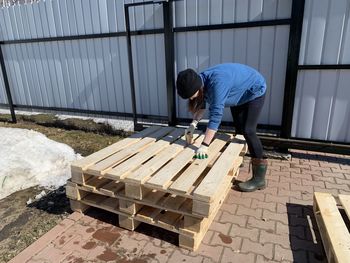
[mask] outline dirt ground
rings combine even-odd
[[[28,189],[17,192],[1,200],[0,201],[0,262],[7,262],[24,249],[53,227],[60,221],[71,213],[68,200],[66,197],[64,186],[54,191],[50,191],[37,187]],[[8,122],[10,116],[0,114],[0,127],[31,129],[43,133],[49,138],[58,142],[64,143],[70,146],[84,157],[115,142],[130,134],[113,130],[110,126],[103,124],[97,124],[93,121],[73,119],[60,120],[55,117],[50,115],[22,116],[17,116],[18,124]],[[34,200],[36,195],[43,191],[47,192],[45,196],[28,205],[27,202],[30,198]]]

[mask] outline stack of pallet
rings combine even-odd
[[[325,251],[329,262],[347,263],[350,262],[350,235],[349,231],[350,225],[349,226],[350,214],[350,195],[339,195],[336,199],[330,194],[328,193],[314,192],[314,212],[317,223],[318,224]],[[339,208],[341,208],[345,211],[344,219],[341,214]]]
[[[184,130],[179,128],[153,126],[114,144],[72,164],[72,178],[67,184],[67,195],[70,199],[72,210],[83,212],[91,206],[101,208],[119,215],[119,225],[132,231],[142,222],[146,223],[178,233],[180,246],[194,251],[199,245],[225,198],[232,185],[232,181],[236,177],[246,149],[245,142],[241,136],[234,137],[228,134],[218,134],[209,147],[209,159],[199,160],[193,158],[196,149],[202,142],[204,135],[199,133],[195,135],[194,144],[187,147],[184,136]]]

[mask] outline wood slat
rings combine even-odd
[[[243,136],[236,136],[236,138],[230,143],[217,161],[193,193],[193,198],[207,202],[211,202],[215,199],[215,195],[220,192],[221,186],[227,175],[232,167],[235,159],[239,157],[239,155],[243,148],[245,143]]]
[[[192,160],[196,150],[200,145],[203,140],[204,136],[205,135],[201,135],[196,141],[194,145],[191,145],[186,148],[180,153],[172,160],[159,171],[144,184],[145,186],[158,189],[167,189],[167,188],[176,174],[177,174]]]
[[[349,262],[350,256],[350,235],[348,230],[339,211],[335,200],[330,193],[324,193],[314,192],[314,208],[316,220],[320,229],[320,232],[323,242],[327,256],[329,262]]]
[[[158,226],[170,231],[178,231],[179,226],[178,222],[180,221],[183,216],[180,214],[169,211],[165,211],[164,214],[160,214],[156,222]]]
[[[168,147],[164,149],[153,158],[149,161],[133,172],[125,178],[125,182],[128,182],[136,184],[141,184],[145,182],[158,170],[163,166],[170,160],[174,158],[177,154],[187,146],[187,143],[184,136],[183,136]],[[194,140],[196,140],[200,134],[194,134]]]
[[[186,169],[186,171],[181,174],[169,188],[171,190],[176,192],[177,191],[181,193],[188,193],[191,188],[196,181],[200,176],[201,174],[207,167],[225,145],[233,136],[226,134],[219,134],[215,140],[210,144],[208,151],[208,158],[203,160],[197,159]]]
[[[343,195],[341,194],[338,196],[341,203],[350,221],[350,195]]]
[[[114,168],[107,173],[108,178],[114,178],[114,180],[118,180],[123,179],[135,169],[142,165],[142,163],[149,159],[161,151],[166,147],[170,145],[173,141],[177,140],[180,136],[184,134],[184,129],[176,129],[155,143],[148,147],[143,151],[132,157],[126,161],[119,165]]]
[[[98,176],[102,176],[115,166],[117,165],[129,157],[149,146],[157,140],[161,138],[173,130],[175,128],[169,127],[164,127],[157,130],[153,133],[144,138],[130,146],[118,152],[99,162],[93,165],[87,169],[87,173]]]
[[[73,162],[71,166],[72,171],[75,171],[80,172],[84,171],[90,166],[94,164],[99,161],[100,161],[121,150],[137,142],[143,138],[153,133],[161,128],[162,127],[156,126],[152,126],[138,133],[134,134],[129,137],[115,143],[103,149],[84,158]]]
[[[105,185],[100,188],[99,189],[100,192],[107,195],[111,196],[115,196],[125,187],[123,183],[116,181],[111,181],[111,182]]]
[[[149,206],[145,206],[136,214],[135,218],[137,219],[141,219],[144,222],[152,224],[154,224],[156,219],[159,215],[162,210],[160,209],[154,208]]]

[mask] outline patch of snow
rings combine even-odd
[[[31,130],[12,128],[0,128],[0,199],[1,199],[19,190],[39,185],[49,189],[55,189],[65,184],[67,180],[71,177],[70,169],[70,165],[74,160],[82,158],[79,154],[76,154],[72,148],[67,145],[50,140],[43,134]],[[38,195],[46,195],[45,190]]]

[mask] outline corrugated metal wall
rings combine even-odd
[[[109,38],[8,45],[3,46],[5,60],[15,104],[83,109],[100,111],[125,112],[132,113],[127,54],[126,37]],[[93,34],[125,31],[124,10],[124,4],[134,1],[87,0],[49,0],[31,5],[23,5],[0,9],[0,40],[11,40],[78,35]],[[162,35],[132,36],[138,113],[167,116],[165,80],[164,53],[164,40]],[[132,30],[163,28],[163,17],[161,5],[130,8],[130,21]]]
[[[263,124],[281,125],[285,76],[287,61],[289,26],[270,26],[245,29],[234,29],[180,33],[176,33],[176,68],[177,72],[190,67],[199,71],[219,63],[232,62],[247,64],[259,70],[266,79],[268,87],[266,102],[259,122]],[[256,21],[290,18],[292,0],[273,0],[267,1],[247,0],[186,0],[175,3],[175,23],[177,27]],[[178,97],[178,116],[185,118],[190,116],[186,109],[186,102]],[[233,121],[229,109],[225,109],[224,121]]]
[[[294,113],[292,135],[296,137],[345,142],[350,142],[350,70],[299,70]],[[327,0],[306,0],[301,51],[299,63],[303,65],[344,64],[350,64],[350,0],[339,0],[335,1]]]
[[[110,38],[4,45],[3,50],[10,84],[15,104],[122,112],[132,113],[130,86],[128,67],[126,36]],[[270,26],[242,29],[232,29],[179,33],[175,34],[176,72],[191,67],[199,71],[218,63],[233,61],[250,65],[258,69],[265,76],[268,85],[267,98],[260,121],[263,124],[281,125],[281,119],[289,34],[289,26]],[[135,2],[131,0],[46,0],[37,4],[16,6],[0,10],[0,40],[11,40],[79,35],[125,31],[124,12],[124,4]],[[349,142],[350,138],[350,97],[348,85],[350,70],[301,70],[298,77],[292,135],[296,137]],[[350,64],[350,0],[306,0],[300,64]],[[292,0],[186,0],[174,2],[174,26],[179,27],[290,18],[291,12]],[[135,81],[138,112],[144,114],[167,116],[167,104],[165,70],[164,34],[132,36]],[[130,7],[131,30],[163,28],[163,14],[161,5]],[[177,98],[178,117],[189,117],[184,100]],[[2,79],[0,79],[0,103],[6,102]],[[224,120],[231,121],[231,117],[228,111],[224,114]]]
[[[7,103],[7,99],[4,85],[3,75],[1,69],[0,72],[0,103]]]

